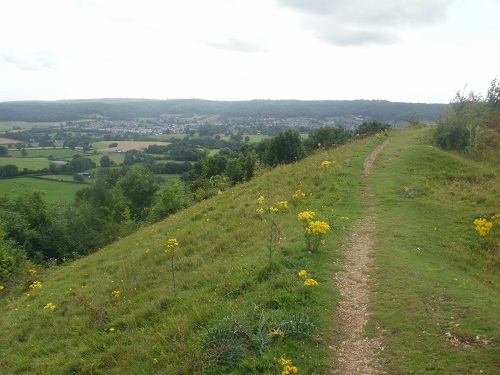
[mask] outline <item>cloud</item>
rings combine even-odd
[[[24,56],[16,52],[11,49],[0,49],[0,62],[4,62],[16,66],[18,69],[28,71],[40,71],[44,70],[56,68],[56,55],[52,52],[44,50],[35,52]]]
[[[215,41],[206,41],[204,45],[217,49],[221,49],[239,52],[250,53],[265,52],[266,50],[265,46],[261,43],[251,40],[247,39],[229,38],[230,39]]]
[[[319,39],[329,44],[343,46],[373,44],[393,44],[400,41],[402,32],[415,28],[430,26],[445,21],[449,7],[454,0],[409,0],[405,1],[395,0],[380,0],[376,2],[369,0],[275,0],[278,5],[293,11],[299,13],[303,26],[310,31]]]

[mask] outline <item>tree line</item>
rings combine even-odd
[[[381,100],[331,100],[315,101],[291,100],[214,101],[195,99],[152,100],[122,99],[120,100],[85,100],[63,101],[36,101],[6,102],[0,103],[0,121],[60,122],[76,120],[98,116],[116,120],[121,120],[148,117],[158,117],[166,114],[185,115],[195,114],[214,115],[219,115],[223,117],[289,118],[294,117],[329,118],[355,116],[364,116],[385,121],[405,121],[409,119],[420,120],[434,120],[446,104],[406,103]]]

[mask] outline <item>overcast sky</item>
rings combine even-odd
[[[193,98],[220,100],[283,99],[326,100],[349,99],[378,99],[407,102],[448,103],[467,84],[468,89],[484,95],[492,80],[500,75],[500,0],[164,0],[0,0],[0,101],[23,100],[46,100],[113,97],[166,99]]]

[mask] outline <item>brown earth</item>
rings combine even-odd
[[[368,307],[372,294],[369,285],[368,273],[371,268],[371,256],[373,249],[376,229],[375,224],[376,215],[366,201],[366,197],[370,192],[370,187],[365,181],[360,199],[364,207],[366,214],[352,228],[344,245],[345,260],[339,264],[344,268],[346,272],[337,272],[334,281],[335,285],[342,297],[336,312],[338,323],[339,333],[334,339],[333,351],[335,349],[334,369],[331,374],[385,374],[384,369],[377,360],[377,355],[385,349],[378,338],[366,337],[365,332],[365,327],[370,315]],[[365,159],[363,176],[369,176],[372,165],[378,154],[390,141],[390,138],[375,148],[373,152]]]

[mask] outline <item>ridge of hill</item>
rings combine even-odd
[[[168,114],[177,115],[188,115],[199,114],[212,116],[217,115],[228,118],[284,118],[303,117],[324,119],[329,118],[359,116],[369,119],[399,123],[407,121],[435,121],[438,116],[448,105],[441,104],[390,102],[385,100],[321,100],[315,101],[293,100],[218,101],[195,99],[175,99],[163,100],[141,99],[108,99],[65,100],[61,101],[34,101],[0,102],[0,121],[60,122],[65,121],[72,121],[95,116],[100,116],[110,119],[118,120],[151,117],[157,117]]]
[[[343,258],[342,244],[348,233],[354,233],[363,210],[359,200],[364,159],[385,136],[356,141],[331,150],[322,150],[295,164],[278,167],[157,223],[142,229],[85,258],[51,269],[39,269],[20,284],[5,286],[0,299],[1,373],[125,373],[214,374],[281,373],[291,362],[303,374],[324,373],[332,368],[331,349],[338,327],[334,313],[340,297],[335,288],[333,274],[343,269],[333,262]],[[499,212],[498,167],[482,164],[431,147],[429,127],[392,132],[393,140],[375,161],[369,180],[373,190],[368,198],[378,216],[376,221],[375,268],[371,274],[373,294],[369,305],[373,313],[367,334],[380,336],[386,347],[379,362],[393,373],[479,373],[494,373],[500,351],[499,333],[498,254],[481,253],[472,220]],[[306,211],[315,212],[315,219],[331,225],[317,251],[306,251],[308,237],[297,214]],[[305,283],[302,269],[312,281]]]

